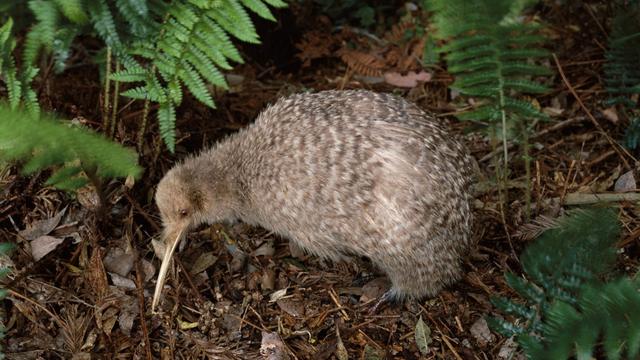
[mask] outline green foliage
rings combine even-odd
[[[512,322],[497,318],[489,319],[490,327],[508,337],[514,336],[530,359],[566,359],[574,355],[579,359],[591,359],[601,336],[605,339],[602,348],[610,359],[619,359],[626,352],[627,359],[636,358],[640,347],[640,279],[621,278],[607,283],[601,279],[613,268],[616,253],[615,244],[621,231],[615,212],[609,209],[575,210],[557,222],[557,227],[547,231],[522,254],[521,260],[525,276],[521,277],[511,273],[505,275],[506,282],[521,298],[516,301],[501,296],[492,300],[495,306],[504,313],[512,316],[517,320]]]
[[[609,49],[605,55],[607,60],[604,67],[606,90],[612,97],[609,102],[612,104],[621,104],[634,109],[637,104],[630,99],[631,95],[640,93],[640,69],[637,64],[640,63],[640,7],[637,3],[626,6],[618,4],[612,21],[612,26],[608,41],[609,41]]]
[[[38,72],[37,68],[29,66],[19,73],[12,55],[16,45],[15,39],[12,35],[13,20],[9,18],[4,25],[0,26],[0,77],[5,83],[7,87],[9,102],[12,109],[16,109],[20,103],[22,101],[32,114],[39,114],[39,107],[36,94],[30,86],[31,82]]]
[[[362,27],[367,28],[375,24],[376,8],[366,1],[358,0],[313,0],[320,7],[320,11],[330,17],[336,24],[341,25],[357,22]]]
[[[48,184],[66,190],[73,190],[85,184],[87,180],[82,173],[95,175],[100,178],[139,176],[141,170],[136,161],[136,154],[87,130],[72,126],[50,118],[34,118],[22,112],[12,110],[5,106],[0,104],[0,157],[4,160],[25,160],[23,167],[23,172],[28,174],[49,167],[53,167],[57,169],[48,180]]]
[[[166,10],[163,22],[159,24],[159,30],[154,33],[153,42],[146,39],[131,43],[130,52],[148,60],[148,67],[138,62],[128,62],[122,71],[112,75],[112,79],[124,82],[142,82],[143,84],[125,91],[123,95],[138,99],[145,99],[159,103],[158,116],[161,135],[172,152],[175,141],[175,109],[182,101],[182,90],[185,86],[199,101],[210,107],[214,107],[214,102],[206,84],[227,88],[227,83],[221,71],[231,69],[231,62],[242,62],[241,56],[231,41],[232,37],[251,43],[259,43],[258,36],[246,10],[249,9],[265,19],[275,20],[265,2],[273,6],[285,6],[283,2],[272,0],[263,2],[259,0],[226,0],[216,4],[206,1],[176,1]]]
[[[621,112],[626,113],[626,117],[631,119],[622,144],[631,149],[635,149],[638,145],[638,139],[640,135],[640,129],[637,111],[637,100],[632,100],[632,96],[640,93],[640,69],[638,65],[640,61],[640,2],[633,1],[626,4],[617,1],[608,41],[609,49],[605,55],[607,61],[604,66],[604,74],[605,88],[611,97],[608,101],[608,105],[620,105]]]
[[[31,67],[36,64],[40,54],[52,54],[54,61],[54,69],[62,72],[69,57],[72,41],[80,34],[96,34],[113,52],[114,56],[123,66],[123,70],[111,75],[112,80],[137,83],[121,95],[158,103],[158,118],[162,137],[170,150],[174,151],[175,137],[175,109],[181,104],[185,88],[191,92],[195,98],[210,107],[215,107],[208,85],[212,85],[227,89],[227,83],[221,71],[231,69],[231,62],[242,63],[242,58],[232,42],[232,38],[251,43],[259,43],[259,38],[249,16],[250,11],[268,20],[275,20],[269,7],[282,7],[287,5],[281,0],[178,0],[170,2],[146,0],[31,0],[27,2],[36,20],[26,35],[22,57],[25,68],[17,73],[22,73],[21,82],[15,80],[16,69],[11,55],[16,44],[12,36],[1,37],[7,45],[2,46],[0,55],[7,65],[6,81],[12,89],[29,89],[31,81],[38,71]],[[23,92],[22,99],[30,101],[28,108],[37,103],[34,94]],[[21,100],[20,95],[14,91],[9,93],[12,106]]]
[[[518,22],[517,17],[529,1],[493,0],[468,1],[464,0],[434,0],[426,2],[427,8],[435,13],[433,17],[437,37],[449,41],[440,49],[445,55],[449,71],[457,78],[451,87],[464,95],[476,97],[483,99],[473,110],[463,113],[457,117],[466,120],[489,122],[492,126],[503,127],[516,125],[518,118],[544,118],[543,114],[530,102],[517,95],[522,93],[537,94],[546,92],[548,88],[531,79],[535,76],[549,75],[550,71],[545,67],[531,63],[531,60],[547,57],[548,52],[539,46],[546,40],[538,34],[539,26],[532,24],[525,24]]]
[[[637,148],[640,143],[640,117],[633,117],[630,121],[625,133],[623,140],[623,145],[629,149],[633,149]]]

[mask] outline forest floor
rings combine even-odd
[[[2,260],[14,269],[6,285],[10,292],[1,309],[6,325],[5,353],[9,359],[109,358],[164,359],[260,359],[260,347],[271,346],[299,359],[356,359],[496,359],[521,358],[511,341],[489,331],[484,318],[498,314],[489,299],[513,294],[502,276],[507,271],[522,273],[518,256],[543,226],[526,218],[524,190],[529,179],[532,187],[532,219],[556,218],[574,203],[586,200],[579,194],[611,192],[621,175],[637,170],[631,157],[616,150],[608,139],[620,140],[629,121],[602,103],[606,99],[601,76],[611,9],[603,2],[565,2],[569,4],[541,7],[531,14],[547,23],[548,48],[557,56],[546,64],[556,74],[549,77],[551,92],[534,99],[552,120],[535,124],[530,141],[533,173],[527,180],[517,144],[512,145],[508,203],[501,212],[494,177],[494,158],[501,155],[477,126],[455,120],[452,95],[446,86],[454,80],[442,68],[422,69],[419,60],[423,50],[420,38],[405,38],[408,27],[393,12],[385,22],[397,25],[366,31],[341,27],[301,6],[279,12],[279,24],[257,22],[264,45],[242,47],[247,62],[232,70],[230,91],[215,94],[217,110],[210,109],[187,97],[178,112],[176,154],[170,154],[159,142],[155,124],[146,135],[140,158],[145,174],[131,187],[119,180],[107,184],[106,212],[96,213],[98,197],[90,186],[75,196],[43,185],[48,172],[24,178],[14,166],[0,172],[0,239],[18,244],[10,257]],[[163,293],[160,315],[150,313],[150,301],[159,264],[152,240],[159,241],[161,223],[153,198],[156,184],[176,161],[249,124],[263,107],[280,97],[297,91],[355,88],[394,92],[435,113],[465,139],[483,173],[476,190],[474,250],[465,263],[466,277],[431,300],[386,306],[370,316],[371,303],[387,286],[383,275],[363,258],[344,263],[325,263],[312,256],[292,256],[287,240],[245,224],[204,226],[189,234]],[[102,89],[96,65],[89,62],[92,39],[80,40],[67,72],[43,77],[37,84],[42,107],[93,128],[101,126]],[[618,211],[624,228],[619,245],[619,268],[630,273],[637,271],[640,261],[640,222],[635,204],[621,201]],[[143,106],[122,97],[115,139],[134,148]],[[430,340],[428,354],[421,356],[414,333],[421,318]],[[46,255],[34,262],[33,249],[37,245]]]

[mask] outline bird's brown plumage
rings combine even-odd
[[[472,219],[470,190],[473,162],[465,148],[436,119],[413,104],[393,95],[359,90],[295,94],[281,99],[264,110],[252,125],[230,136],[197,156],[189,158],[169,171],[159,184],[156,199],[165,225],[167,242],[176,241],[196,224],[240,220],[269,229],[321,257],[336,260],[349,255],[367,256],[388,275],[392,283],[391,295],[397,298],[434,296],[444,287],[460,278],[462,257],[469,248]],[[162,284],[156,288],[155,303]]]

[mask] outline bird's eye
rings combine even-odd
[[[188,215],[188,211],[185,209],[181,209],[180,208],[179,213],[182,217],[186,217]]]

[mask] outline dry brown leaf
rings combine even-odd
[[[385,291],[389,288],[390,284],[386,277],[380,277],[367,282],[362,288],[362,294],[360,298],[360,302],[365,303],[377,299],[384,294]]]
[[[65,207],[59,212],[51,218],[37,221],[32,224],[26,229],[19,232],[19,236],[24,239],[31,241],[36,239],[41,236],[48,234],[55,229],[66,212],[67,208]]]
[[[197,259],[194,264],[191,268],[191,273],[195,275],[200,273],[204,271],[215,264],[218,258],[213,252],[205,252],[200,255]]]
[[[471,335],[480,346],[485,346],[495,341],[496,337],[491,332],[488,326],[486,319],[484,317],[480,317],[471,327],[470,330]]]
[[[614,187],[614,192],[628,192],[635,191],[637,187],[635,178],[633,170],[630,170],[619,177],[616,181]]]
[[[276,301],[277,305],[284,311],[290,315],[294,317],[300,318],[305,316],[305,311],[304,304],[300,301],[293,298],[284,298]]]
[[[101,299],[109,293],[109,290],[107,276],[102,260],[102,250],[98,248],[95,248],[90,259],[87,270],[85,273],[85,282],[91,291],[95,294],[97,299]]]
[[[394,86],[406,88],[412,88],[418,85],[419,82],[426,82],[431,80],[431,74],[424,71],[417,72],[411,71],[406,75],[402,75],[397,72],[388,72],[384,74],[384,78],[387,83]]]
[[[33,257],[35,261],[38,261],[52,251],[59,245],[64,241],[64,239],[51,236],[47,235],[43,235],[32,241],[31,242],[31,252]]]
[[[128,252],[118,247],[110,248],[103,261],[106,270],[109,272],[115,273],[121,276],[127,276],[133,267],[134,263],[135,256],[132,252]]]
[[[255,250],[253,252],[253,256],[273,256],[275,253],[274,241],[265,241],[262,245]]]
[[[99,196],[96,189],[93,185],[88,185],[81,188],[76,191],[78,201],[82,206],[90,211],[95,212],[99,209],[101,205]]]
[[[268,333],[263,331],[262,334],[262,338],[260,350],[260,354],[264,360],[289,360],[290,358],[285,345],[282,341],[280,337],[277,332],[272,332]]]
[[[118,317],[118,323],[120,328],[126,336],[130,336],[133,325],[135,320],[139,313],[139,309],[138,302],[133,297],[129,297],[128,301],[122,301],[122,307],[120,313]]]
[[[130,289],[128,290],[136,289],[136,285],[134,281],[126,277],[120,275],[116,273],[109,273],[112,282],[114,286],[119,287],[117,288]]]
[[[603,116],[613,124],[617,124],[619,121],[619,117],[615,108],[616,107],[609,107],[611,108],[604,109],[602,112]]]

